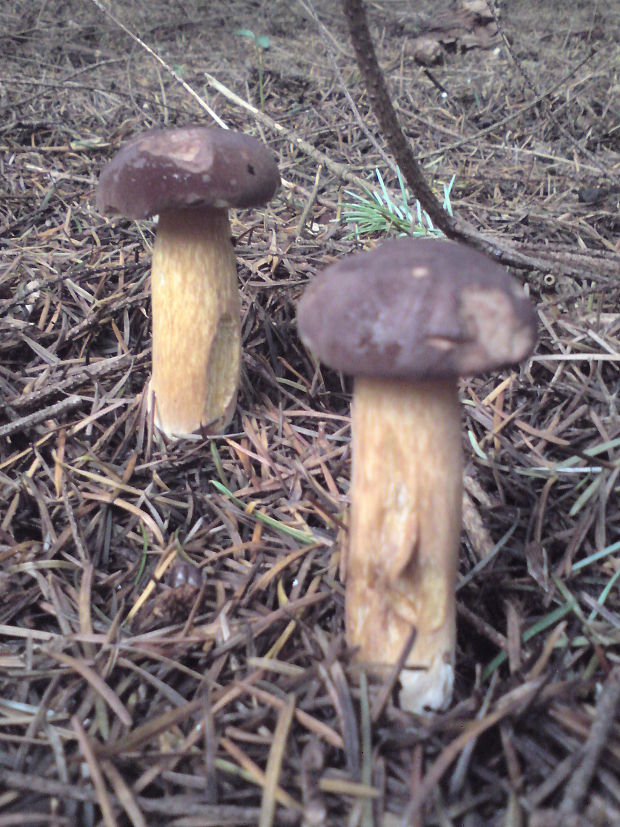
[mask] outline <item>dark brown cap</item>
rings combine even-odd
[[[319,275],[306,291],[298,306],[298,329],[303,342],[326,365],[352,375],[416,379],[470,375],[518,362],[530,353],[536,341],[535,311],[522,289],[503,268],[484,255],[464,245],[444,240],[404,238],[387,242],[372,251],[350,256],[336,262]]]
[[[189,126],[180,128],[156,129],[138,135],[125,144],[102,172],[97,191],[97,209],[106,214],[120,214],[133,219],[145,218],[165,210],[197,206],[220,208],[236,207],[243,208],[265,204],[273,195],[281,182],[278,167],[270,150],[256,139],[243,133],[217,128]]]

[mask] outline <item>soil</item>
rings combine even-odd
[[[361,671],[345,641],[341,568],[349,500],[351,380],[317,364],[296,336],[295,306],[304,289],[328,263],[396,233],[388,221],[372,235],[357,234],[346,207],[368,188],[380,193],[377,169],[393,202],[401,197],[389,148],[374,119],[338,2],[176,0],[105,4],[97,0],[15,1],[0,8],[0,760],[0,825],[354,825],[384,827],[427,825],[612,825],[620,823],[620,506],[620,312],[618,213],[620,189],[620,16],[615,3],[505,0],[479,43],[452,31],[430,67],[415,63],[411,42],[455,12],[451,3],[368,2],[372,36],[405,132],[436,195],[454,178],[449,200],[454,214],[531,261],[513,272],[538,308],[540,342],[525,366],[460,382],[466,493],[457,596],[458,636],[454,698],[446,712],[416,716],[400,710],[395,687]],[[237,412],[227,434],[167,441],[154,429],[146,398],[151,356],[149,269],[155,224],[101,217],[93,202],[99,171],[127,138],[149,127],[216,121],[264,140],[277,157],[284,184],[269,206],[231,215],[241,294],[244,355]],[[247,33],[269,37],[268,48],[257,47]]]

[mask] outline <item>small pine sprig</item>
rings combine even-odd
[[[420,236],[443,237],[442,231],[434,226],[429,214],[421,208],[420,202],[416,199],[411,206],[408,191],[400,170],[396,168],[400,198],[396,201],[389,193],[379,169],[374,170],[379,184],[379,190],[364,187],[364,195],[346,189],[346,194],[352,199],[343,205],[342,220],[354,228],[347,236],[356,238],[369,235],[392,235],[420,237]],[[455,179],[454,174],[449,183],[443,185],[443,209],[452,216],[450,196]]]

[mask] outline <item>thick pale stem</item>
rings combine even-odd
[[[346,614],[348,643],[358,648],[358,658],[374,672],[386,672],[398,661],[414,626],[418,634],[401,675],[401,707],[419,713],[426,707],[443,708],[451,699],[454,671],[455,625],[455,584],[461,522],[462,478],[462,458],[459,405],[455,381],[410,382],[362,378],[356,380],[352,412],[352,466],[350,534],[346,573]]]
[[[153,366],[150,390],[155,396],[155,420],[159,428],[169,436],[188,435],[203,427],[213,432],[221,431],[227,426],[234,412],[239,382],[241,347],[239,296],[234,252],[232,247],[227,209],[189,208],[160,214],[152,263]]]

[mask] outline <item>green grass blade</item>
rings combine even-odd
[[[254,511],[247,515],[253,517],[267,525],[303,543],[314,543],[319,540],[313,535],[299,530],[285,524],[259,511]],[[217,480],[211,480],[211,484],[221,493],[229,498],[245,512],[246,508],[246,504],[239,498],[234,495],[227,487]]]

